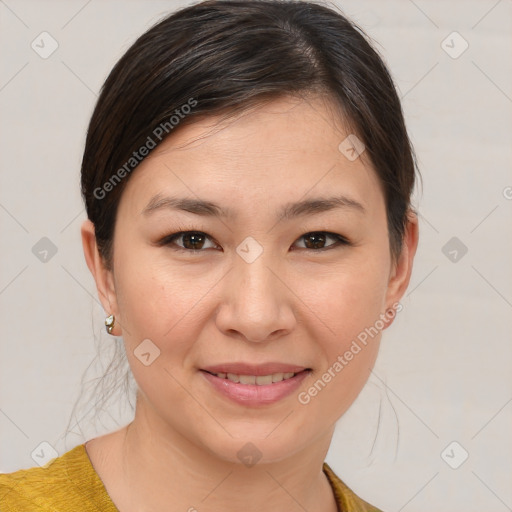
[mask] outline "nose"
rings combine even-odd
[[[217,311],[216,322],[219,329],[228,336],[236,336],[251,342],[263,342],[273,340],[292,332],[296,324],[296,319],[293,310],[293,294],[283,274],[279,270],[279,266],[272,262],[263,254],[255,261],[248,263],[236,255],[232,268],[223,281],[222,302]]]

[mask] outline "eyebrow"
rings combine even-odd
[[[180,210],[202,216],[219,217],[230,219],[235,219],[237,215],[234,211],[229,208],[224,208],[212,202],[203,200],[165,196],[157,193],[149,202],[146,207],[142,210],[141,214],[148,215],[159,210]],[[343,195],[339,195],[325,198],[314,198],[285,204],[278,213],[277,218],[280,221],[310,214],[317,214],[337,209],[350,209],[360,213],[365,213],[365,208],[361,203],[353,199]]]

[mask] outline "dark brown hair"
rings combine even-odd
[[[365,156],[369,158],[382,184],[386,203],[391,253],[396,257],[400,252],[416,171],[414,152],[407,134],[400,102],[387,68],[360,28],[334,9],[318,3],[288,0],[208,0],[181,9],[160,21],[136,40],[114,67],[103,86],[89,125],[81,169],[81,188],[89,219],[94,223],[99,251],[110,269],[112,264],[112,244],[118,203],[123,189],[133,170],[142,159],[141,148],[152,148],[173,133],[174,126],[184,127],[200,118],[222,114],[233,115],[278,97],[311,93],[327,96],[343,113],[344,120],[366,147]]]

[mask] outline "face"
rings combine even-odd
[[[144,408],[161,427],[225,460],[238,461],[237,451],[251,441],[267,462],[278,460],[305,448],[332,430],[334,424],[350,406],[366,382],[377,355],[381,332],[396,314],[397,304],[408,282],[416,238],[406,236],[404,252],[396,263],[390,254],[384,197],[377,175],[363,155],[353,161],[340,151],[339,144],[348,136],[323,100],[281,99],[214,127],[213,117],[183,128],[155,149],[131,175],[119,203],[113,247],[113,270],[102,293],[106,312],[116,314],[116,334],[123,336],[130,365],[140,390],[138,408]]]

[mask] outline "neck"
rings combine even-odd
[[[243,510],[247,512],[265,511],[314,512],[335,512],[337,508],[331,486],[323,470],[323,464],[334,430],[334,426],[304,449],[276,462],[259,462],[251,466],[221,458],[204,447],[199,446],[169,427],[149,408],[138,402],[135,418],[131,424],[113,434],[110,460],[117,473],[108,490],[114,502],[121,512],[148,510],[162,512],[172,509],[194,512],[205,508],[213,512],[227,512]]]

